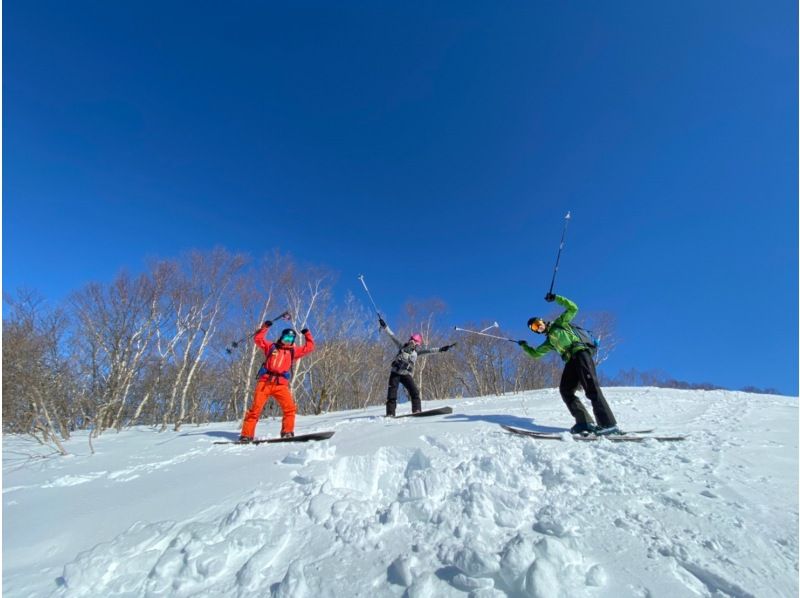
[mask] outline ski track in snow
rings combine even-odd
[[[543,442],[507,435],[492,420],[497,417],[525,418],[529,410],[547,412],[535,422],[567,422],[555,390],[449,402],[457,411],[452,417],[393,421],[356,412],[304,419],[316,428],[338,430],[332,440],[273,451],[270,446],[207,448],[208,438],[170,456],[153,451],[153,461],[81,474],[73,473],[4,489],[18,500],[34,487],[57,493],[74,484],[96,487],[144,479],[166,469],[179,476],[182,465],[207,457],[229,465],[237,458],[254,460],[262,469],[227,500],[189,513],[186,519],[135,521],[128,529],[71,556],[46,584],[19,570],[3,581],[5,596],[266,596],[299,598],[325,596],[490,597],[655,596],[764,597],[797,595],[797,407],[794,399],[723,392],[696,393],[655,389],[612,389],[606,394],[621,421],[650,424],[654,417],[666,421],[670,432],[689,432],[689,440],[677,443]],[[770,421],[781,433],[777,436],[732,432],[759,420],[771,407],[782,412]],[[219,474],[229,483],[222,470],[209,472],[208,484]],[[787,464],[774,464],[776,451]],[[793,481],[784,477],[793,466]]]

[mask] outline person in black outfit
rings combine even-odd
[[[398,352],[392,362],[386,404],[386,417],[395,417],[396,409],[398,388],[401,383],[409,394],[413,413],[421,412],[421,397],[416,384],[413,379],[413,371],[418,356],[428,354],[448,351],[454,344],[446,345],[440,348],[422,346],[423,339],[420,333],[413,334],[406,343],[402,343],[394,334],[383,319],[379,317],[379,325],[389,336],[398,348]]]

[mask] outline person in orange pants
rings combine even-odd
[[[264,351],[266,357],[259,372],[252,405],[245,415],[239,442],[249,442],[253,440],[257,423],[265,405],[270,397],[274,397],[283,413],[281,432],[281,438],[294,437],[295,414],[297,410],[289,386],[294,361],[314,351],[314,340],[308,328],[301,331],[305,339],[305,345],[295,346],[296,332],[292,329],[284,329],[277,342],[269,342],[266,337],[272,322],[267,320],[254,336],[254,343]]]

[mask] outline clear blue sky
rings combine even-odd
[[[526,2],[336,3],[224,3],[168,2],[6,2],[3,13],[3,289],[32,286],[55,300],[93,280],[108,281],[122,268],[139,269],[147,256],[172,257],[189,248],[225,247],[257,254],[276,248],[341,272],[339,288],[360,292],[356,275],[364,273],[381,306],[396,320],[405,300],[439,297],[449,305],[448,324],[489,318],[523,338],[527,317],[547,312],[542,298],[548,288],[565,212],[573,213],[556,289],[586,309],[614,311],[623,341],[607,368],[659,369],[688,381],[708,381],[734,388],[753,385],[798,393],[798,239],[797,2],[701,2]]]

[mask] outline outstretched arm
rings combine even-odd
[[[534,359],[538,359],[542,357],[554,349],[548,340],[542,343],[542,344],[535,348],[530,346],[524,341],[519,341],[518,343],[526,353]]]
[[[439,348],[435,347],[431,347],[421,348],[417,350],[418,355],[430,354],[431,353],[446,352],[456,344],[454,343],[452,344],[443,346]]]

